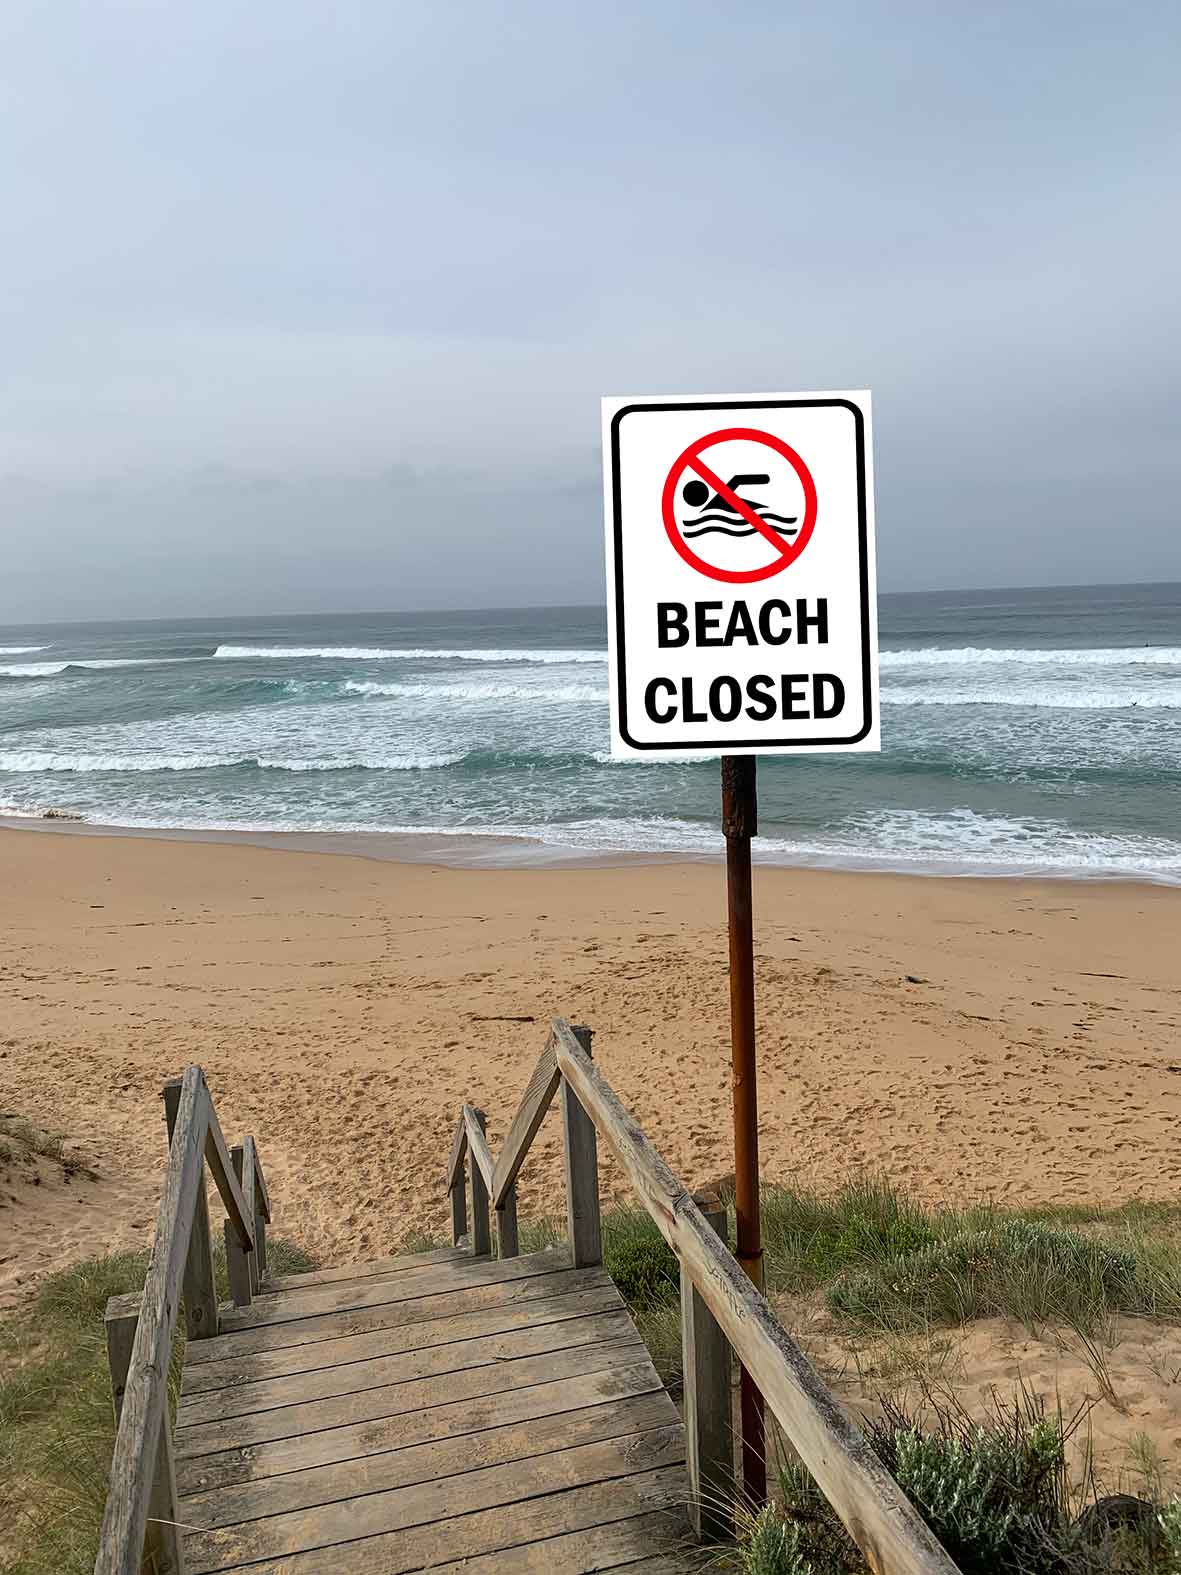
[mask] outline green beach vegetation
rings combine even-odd
[[[1059,1332],[1085,1352],[1099,1392],[1112,1383],[1105,1359],[1116,1316],[1129,1315],[1162,1323],[1181,1321],[1181,1206],[1139,1202],[1110,1210],[1081,1206],[1025,1209],[927,1207],[882,1180],[862,1177],[828,1194],[781,1186],[766,1186],[762,1198],[767,1293],[790,1329],[800,1313],[823,1320],[828,1338],[861,1361],[868,1346],[876,1352],[875,1398],[862,1408],[863,1425],[872,1446],[966,1575],[1099,1575],[1100,1571],[1181,1575],[1181,1505],[1168,1495],[1152,1441],[1145,1437],[1116,1482],[1100,1482],[1086,1441],[1089,1405],[1080,1403],[1069,1414],[1019,1383],[1010,1397],[994,1396],[989,1415],[970,1415],[943,1374],[924,1369],[913,1347],[992,1318],[1012,1320],[1032,1333]],[[739,1506],[737,1547],[714,1562],[745,1575],[862,1575],[866,1566],[808,1474],[778,1439],[773,1502],[758,1511]],[[604,1257],[665,1380],[676,1395],[681,1380],[678,1264],[645,1210],[625,1207],[603,1217]],[[544,1219],[521,1225],[521,1251],[536,1250],[563,1239],[563,1224]]]
[[[0,1572],[4,1575],[90,1575],[94,1565],[115,1431],[103,1317],[109,1297],[142,1290],[149,1258],[147,1250],[85,1260],[43,1281],[28,1303],[0,1322]],[[275,1274],[297,1273],[315,1266],[303,1250],[280,1239],[268,1243],[269,1265]],[[173,1346],[172,1399],[175,1408],[184,1343],[183,1325]],[[214,1253],[221,1298],[228,1298],[223,1247]]]

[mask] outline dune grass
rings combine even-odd
[[[103,1319],[108,1297],[141,1290],[148,1263],[148,1252],[130,1252],[84,1261],[44,1281],[28,1305],[0,1323],[0,1571],[5,1575],[91,1575],[96,1551],[114,1435],[114,1427]],[[301,1249],[277,1240],[268,1242],[268,1258],[273,1273],[297,1273],[314,1265]],[[173,1352],[174,1401],[183,1344],[183,1324]],[[227,1296],[223,1251],[215,1255],[221,1297]]]

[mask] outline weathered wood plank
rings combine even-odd
[[[233,1222],[229,1218],[223,1223],[227,1271],[231,1299],[236,1307],[243,1308],[251,1305],[257,1282],[253,1247],[248,1251],[243,1245]],[[236,1143],[230,1150],[230,1157],[239,1186],[243,1186],[244,1162],[244,1146]],[[254,1213],[252,1196],[243,1189],[243,1195],[253,1223]]]
[[[467,1398],[426,1411],[414,1411],[301,1436],[258,1444],[244,1449],[231,1446],[214,1453],[187,1459],[178,1456],[176,1464],[177,1486],[183,1495],[212,1491],[233,1483],[245,1483],[430,1442],[479,1434],[494,1427],[530,1421],[664,1390],[647,1353],[638,1346],[632,1358],[599,1370],[537,1384],[478,1399]]]
[[[463,1111],[468,1138],[468,1161],[470,1188],[471,1226],[471,1245],[475,1256],[488,1255],[491,1251],[490,1207],[487,1176],[491,1160],[484,1134],[486,1119],[484,1113],[465,1105]]]
[[[674,1553],[645,1556],[652,1548],[678,1544],[685,1536],[684,1514],[679,1509],[655,1511],[607,1524],[544,1539],[447,1564],[430,1566],[431,1575],[551,1575],[560,1570],[563,1575],[590,1575],[594,1572],[618,1570],[624,1575],[685,1575],[697,1565],[688,1561],[691,1556]]]
[[[440,1565],[457,1564],[466,1570],[474,1557],[565,1533],[626,1520],[656,1509],[673,1509],[684,1497],[683,1467],[673,1466],[576,1488],[403,1531],[337,1544],[332,1549],[331,1575],[400,1575],[427,1567],[436,1572]],[[266,1575],[323,1575],[325,1564],[322,1550],[289,1555],[266,1565]],[[232,1575],[262,1575],[257,1566],[234,1565]]]
[[[443,1316],[427,1321],[242,1357],[185,1366],[182,1384],[183,1396],[215,1392],[234,1386],[356,1364],[455,1342],[502,1335],[518,1330],[622,1309],[624,1304],[615,1286],[610,1284],[556,1296],[511,1303],[484,1311]]]
[[[487,1187],[491,1189],[494,1170],[492,1157],[485,1134],[486,1124],[486,1116],[469,1105],[464,1103],[462,1111],[468,1138],[469,1155],[474,1160]]]
[[[467,1143],[467,1131],[462,1111],[460,1112],[447,1162],[446,1175],[446,1190],[450,1190],[457,1185],[466,1155]]]
[[[158,1575],[188,1575],[177,1524],[179,1520],[177,1488],[174,1475],[169,1416],[166,1406],[161,1422],[158,1442],[153,1459],[144,1464],[152,1478],[145,1533],[144,1557],[153,1560]],[[105,1328],[115,1421],[117,1426],[121,1416],[137,1321],[136,1315],[119,1314],[108,1305]]]
[[[260,1157],[256,1145],[255,1162],[255,1170],[256,1184],[258,1191],[258,1199],[264,1219],[268,1223],[272,1223],[272,1212],[270,1195]],[[254,1139],[250,1137],[249,1142],[254,1143]]]
[[[498,1258],[504,1259],[519,1256],[519,1235],[516,1187],[512,1186],[506,1192],[495,1210]]]
[[[323,1314],[218,1336],[218,1343],[204,1341],[186,1351],[186,1365],[196,1366],[206,1359],[206,1350],[209,1346],[209,1361],[271,1352],[384,1329],[429,1322],[447,1316],[495,1309],[602,1285],[607,1278],[601,1269],[573,1271],[566,1267],[549,1275],[481,1284],[364,1308]],[[138,1298],[128,1298],[133,1307],[138,1307]]]
[[[191,1228],[203,1179],[202,1156],[211,1106],[200,1068],[193,1066],[184,1073],[174,1136],[157,1217],[156,1235],[142,1297],[112,1459],[107,1499],[94,1575],[138,1575],[153,1479],[151,1464],[166,1414],[168,1370]]]
[[[266,1248],[266,1227],[269,1216],[269,1202],[264,1202],[261,1173],[258,1161],[257,1148],[254,1138],[248,1135],[244,1140],[244,1173],[249,1179],[249,1187],[243,1184],[243,1193],[247,1202],[253,1206],[254,1244],[253,1267],[254,1272],[253,1290],[256,1295],[267,1273]]]
[[[563,1080],[560,1094],[564,1133],[564,1152],[567,1216],[567,1236],[574,1264],[578,1267],[602,1263],[602,1252],[596,1128],[568,1081]],[[592,1029],[580,1026],[570,1029],[585,1056],[591,1058]]]
[[[223,1319],[223,1334],[275,1325],[324,1313],[348,1311],[509,1280],[520,1281],[570,1268],[569,1256],[560,1250],[526,1256],[501,1263],[493,1259],[426,1266],[376,1279],[312,1288],[287,1293],[281,1297],[264,1297],[248,1309],[228,1310]]]
[[[727,1540],[732,1536],[735,1493],[731,1387],[731,1355],[729,1343],[710,1310],[687,1274],[681,1277],[682,1360],[691,1521],[702,1540]],[[716,1197],[698,1197],[697,1202],[708,1225],[726,1242],[727,1213]]]
[[[571,1083],[680,1262],[763,1394],[770,1409],[875,1572],[904,1571],[909,1575],[956,1575],[955,1567],[879,1460],[864,1437],[704,1219],[701,1212],[578,1043],[569,1025],[559,1019],[554,1022],[555,1051],[563,1077]]]
[[[420,1379],[378,1386],[354,1393],[280,1407],[222,1421],[176,1426],[175,1452],[178,1459],[297,1436],[366,1421],[376,1421],[461,1400],[483,1400],[519,1385],[537,1384],[634,1362],[644,1349],[633,1329],[626,1336]]]
[[[243,1384],[205,1394],[182,1396],[177,1415],[178,1426],[191,1426],[427,1378],[573,1347],[629,1338],[635,1329],[625,1308],[585,1317],[538,1324],[497,1335],[488,1335],[320,1369],[313,1372]]]
[[[362,1264],[319,1269],[302,1273],[272,1277],[268,1283],[267,1293],[300,1290],[327,1284],[350,1283],[381,1277],[406,1269],[426,1267],[440,1263],[469,1262],[471,1256],[454,1247],[445,1247],[417,1253],[403,1254]]]
[[[198,1185],[196,1204],[183,1280],[186,1333],[188,1340],[200,1340],[218,1333],[218,1304],[205,1178],[203,1172]],[[170,1147],[178,1118],[182,1084],[182,1078],[168,1080],[163,1089],[168,1139]]]
[[[624,1399],[412,1446],[191,1495],[182,1501],[182,1518],[187,1526],[209,1529],[287,1513],[366,1494],[457,1476],[474,1469],[520,1461],[523,1481],[531,1458],[560,1449],[679,1425],[676,1409],[667,1393],[655,1391]]]
[[[510,1188],[514,1186],[521,1167],[558,1087],[560,1079],[552,1046],[548,1042],[527,1086],[498,1158],[490,1191],[494,1206],[498,1207]]]
[[[240,1189],[232,1162],[216,1113],[210,1099],[209,1104],[209,1123],[206,1143],[205,1156],[215,1183],[241,1246],[246,1249],[253,1250],[253,1209],[248,1209]]]
[[[462,1475],[373,1493],[257,1521],[185,1536],[185,1551],[195,1575],[238,1564],[278,1559],[319,1548],[421,1528],[431,1528],[445,1545],[448,1517],[462,1510],[462,1520],[469,1521],[479,1512],[612,1479],[626,1480],[630,1473],[658,1471],[684,1462],[684,1441],[679,1425],[556,1450],[530,1459],[526,1469],[514,1463],[470,1470]],[[380,1566],[387,1567],[385,1549]]]

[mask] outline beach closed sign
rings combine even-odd
[[[872,484],[869,393],[863,391],[704,398],[612,398],[603,400],[606,525],[613,754],[622,756],[754,754],[879,750]]]

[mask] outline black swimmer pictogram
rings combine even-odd
[[[718,492],[713,492],[701,479],[691,479],[682,488],[682,499],[692,508],[703,509],[695,518],[680,521],[685,540],[695,540],[712,532],[735,537],[747,537],[756,534],[755,526],[745,519],[738,509]],[[738,488],[768,485],[770,481],[769,474],[734,474],[726,484],[728,492],[755,513],[779,535],[789,539],[797,534],[797,516],[782,516],[771,511],[766,505],[739,495]]]

